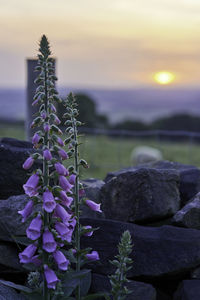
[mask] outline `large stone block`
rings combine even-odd
[[[99,252],[100,258],[100,264],[92,264],[91,266],[94,272],[106,275],[107,274],[112,274],[115,269],[112,265],[108,263],[117,253],[117,248],[121,235],[125,230],[129,230],[134,244],[133,251],[131,255],[133,262],[132,268],[129,272],[128,278],[152,280],[158,279],[164,276],[167,278],[175,278],[183,276],[192,269],[200,265],[200,231],[195,229],[189,229],[170,226],[164,226],[156,228],[152,227],[145,227],[133,224],[120,222],[111,220],[83,219],[80,222],[84,225],[90,225],[95,228],[99,227],[100,229],[94,232],[93,237],[82,237],[82,248],[86,247],[90,247]]]
[[[180,207],[179,184],[179,176],[175,170],[160,170],[141,168],[140,169],[123,172],[109,180],[101,189],[101,194],[102,208],[105,214],[106,218],[118,220],[126,222],[134,222],[143,223],[158,220],[169,217],[178,211]]]
[[[18,195],[23,193],[23,184],[27,181],[28,177],[28,172],[23,169],[22,166],[27,157],[34,151],[31,143],[23,141],[19,141],[15,139],[4,138],[0,140],[0,195],[0,199],[6,199],[13,195]]]

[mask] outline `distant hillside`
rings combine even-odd
[[[129,118],[146,121],[147,122],[157,119],[159,117],[168,115],[179,112],[185,112],[193,114],[200,114],[200,90],[190,90],[168,89],[146,89],[124,90],[85,90],[83,89],[79,91],[89,94],[97,103],[99,112],[107,114],[112,122],[117,122],[124,119]],[[60,89],[62,95],[64,89]]]
[[[81,89],[58,88],[62,96],[66,96],[69,91],[78,92],[82,92],[90,95],[95,101],[97,103],[98,111],[107,115],[112,122],[116,122],[128,118],[146,121],[147,122],[151,121],[159,117],[168,115],[179,112],[185,112],[200,115],[200,90],[194,89],[187,89],[183,90],[177,89],[145,89],[125,90]],[[24,119],[26,106],[25,99],[26,92],[22,89],[0,89],[0,118],[20,119]]]

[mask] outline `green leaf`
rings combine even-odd
[[[11,237],[15,240],[14,241],[22,245],[28,246],[30,244],[30,240],[25,236],[13,236]]]
[[[6,286],[22,291],[26,293],[31,294],[33,292],[32,289],[29,288],[25,286],[16,284],[12,282],[3,280],[0,280],[0,283]]]
[[[110,300],[110,298],[108,294],[109,293],[96,293],[94,294],[88,295],[80,299],[83,300],[89,300],[98,299],[104,297],[104,299],[109,300]]]
[[[82,270],[79,272],[74,271],[72,272],[68,272],[66,275],[62,280],[62,285],[65,296],[70,296],[72,293],[76,288],[79,284],[81,287],[81,294],[82,296],[86,295],[90,287],[91,281],[91,272],[92,271],[84,269],[86,270]]]
[[[43,300],[43,295],[42,295],[38,293],[33,292],[32,294],[28,294],[28,296],[26,292],[26,295],[24,292],[21,294],[25,295],[28,300]]]

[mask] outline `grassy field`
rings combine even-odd
[[[82,178],[87,178],[91,177],[103,179],[108,172],[119,170],[121,168],[131,166],[130,156],[133,148],[140,145],[146,145],[154,147],[162,151],[164,159],[179,162],[186,164],[192,164],[200,167],[200,144],[196,144],[189,142],[162,142],[155,139],[145,140],[122,138],[114,138],[103,136],[84,136],[80,139],[83,144],[80,147],[81,158],[86,159],[89,164],[90,168],[83,171]],[[13,137],[21,140],[25,139],[25,134],[23,128],[20,126],[0,126],[0,137]]]

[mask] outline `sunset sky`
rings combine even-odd
[[[171,72],[176,75],[172,86],[200,86],[200,0],[33,0],[0,0],[0,60],[1,64],[0,81],[0,87],[26,87],[26,69],[25,58],[36,56],[38,47],[37,43],[43,33],[47,35],[51,44],[53,52],[57,59],[57,74],[59,78],[58,86],[83,87],[132,88],[144,86],[158,86],[153,80],[153,73],[165,70]]]

